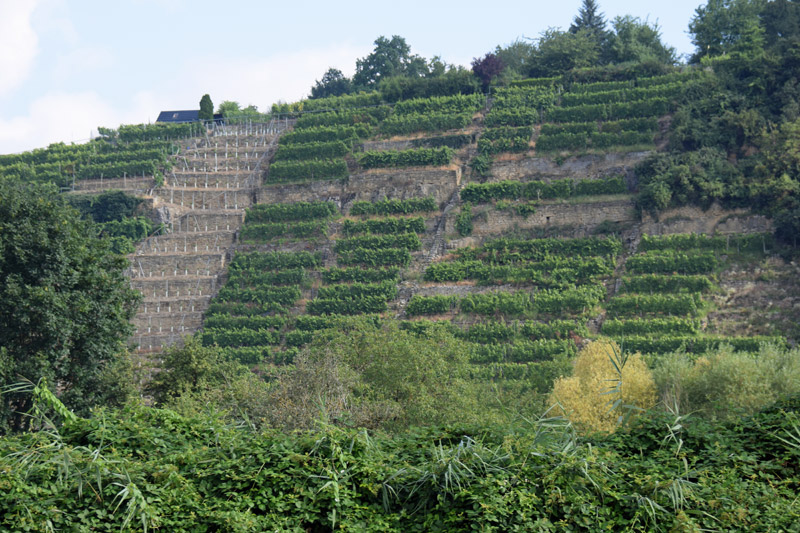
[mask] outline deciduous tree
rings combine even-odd
[[[52,186],[20,184],[0,179],[0,381],[4,386],[24,379],[36,382],[44,376],[70,408],[83,411],[114,394],[104,374],[117,360],[132,329],[130,321],[135,312],[138,296],[122,273],[128,262],[125,258],[111,253],[108,241],[97,238],[95,227],[65,203]],[[30,406],[29,395],[6,393],[0,403],[0,431],[25,429],[27,420],[23,414]]]

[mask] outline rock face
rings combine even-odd
[[[286,203],[315,200],[320,201],[325,200],[334,202],[342,209],[347,211],[354,201],[376,201],[384,199],[400,199],[433,196],[440,205],[448,200],[461,184],[461,169],[418,169],[399,171],[370,171],[351,175],[345,180],[332,180],[293,184],[267,184],[258,191],[257,203]]]
[[[612,153],[597,155],[586,155],[570,157],[560,161],[550,158],[539,157],[508,161],[500,161],[493,164],[491,173],[492,177],[490,181],[515,180],[525,181],[532,180],[571,178],[576,179],[594,179],[615,176],[631,176],[634,167],[651,152],[630,152],[628,153]]]

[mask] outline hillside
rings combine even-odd
[[[285,360],[319,328],[339,318],[309,320],[305,316],[378,314],[417,329],[428,323],[421,316],[455,323],[466,339],[477,338],[481,327],[499,328],[484,362],[512,365],[516,373],[544,358],[575,352],[575,340],[608,331],[607,318],[627,334],[617,334],[630,348],[656,354],[683,346],[696,353],[723,341],[752,350],[761,340],[794,341],[794,307],[797,295],[783,280],[793,278],[793,266],[769,259],[776,251],[769,220],[741,209],[683,209],[661,213],[657,219],[637,212],[634,195],[637,188],[636,168],[661,141],[670,117],[670,101],[692,73],[609,83],[558,85],[555,80],[533,80],[498,91],[488,100],[480,95],[411,99],[391,106],[380,103],[376,94],[318,100],[280,138],[255,192],[257,206],[248,208],[241,230],[225,256],[232,264],[206,317],[203,343],[217,343],[249,363]],[[745,302],[772,297],[779,300],[772,320],[766,321]],[[556,320],[563,331],[554,336],[520,333]],[[651,323],[660,323],[661,344],[639,338],[654,328]],[[648,239],[645,235],[702,234],[708,238]],[[175,191],[159,193],[158,205],[174,205]],[[224,163],[219,142],[214,140],[215,168]],[[475,171],[475,161],[490,161],[488,170]],[[211,154],[211,141],[195,140],[196,144]],[[684,330],[668,321],[690,321]]]

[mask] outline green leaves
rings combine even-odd
[[[376,202],[370,202],[360,201],[354,202],[350,210],[349,214],[354,215],[380,215],[403,214],[409,214],[417,212],[428,212],[437,210],[437,206],[433,197],[426,197],[422,198],[411,198],[403,200],[397,199],[387,199]]]
[[[360,165],[367,169],[378,168],[394,168],[416,166],[443,166],[449,164],[454,154],[453,149],[446,147],[440,148],[424,148],[396,151],[377,151],[365,152],[357,157]]]
[[[96,238],[94,229],[65,204],[52,187],[13,184],[0,179],[0,251],[0,276],[4,281],[0,286],[0,346],[3,350],[3,379],[17,381],[22,377],[32,381],[44,377],[59,387],[61,402],[79,412],[104,399],[110,403],[120,390],[103,383],[104,372],[119,356],[132,329],[129,321],[134,315],[138,299],[122,272],[128,261],[110,251],[108,241]],[[0,432],[24,429],[27,423],[23,414],[29,406],[30,395],[21,393],[5,395],[0,406]]]

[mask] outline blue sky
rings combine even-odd
[[[540,1],[412,1],[385,3],[346,0],[289,2],[229,0],[225,2],[200,0],[0,0],[0,153],[18,152],[58,141],[81,142],[96,134],[96,127],[154,121],[161,109],[197,109],[200,96],[209,92],[215,104],[230,99],[266,110],[275,101],[295,101],[308,95],[311,85],[331,66],[352,76],[356,59],[369,53],[377,36],[402,35],[414,52],[428,58],[438,54],[448,63],[468,66],[471,59],[522,37],[535,38],[549,27],[568,28],[582,0]],[[628,14],[660,24],[664,40],[685,55],[693,50],[686,27],[702,0],[645,1],[598,0],[606,19]]]

